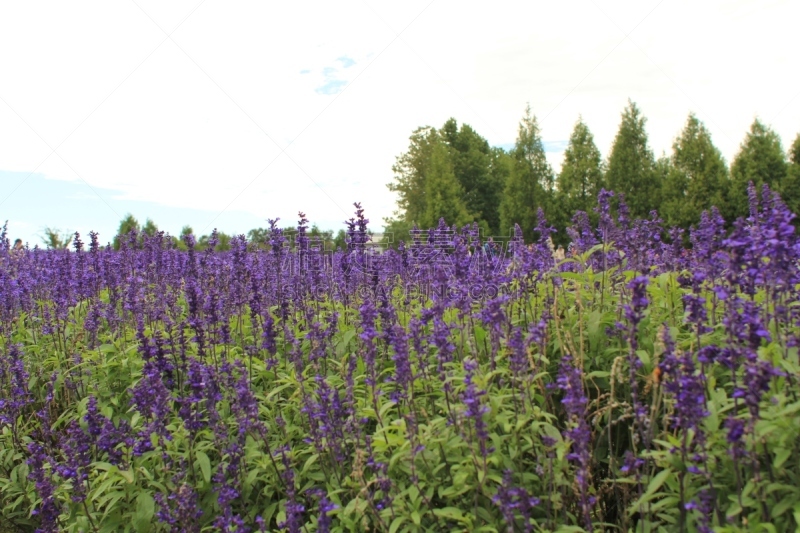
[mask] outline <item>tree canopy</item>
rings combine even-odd
[[[537,212],[540,207],[546,212],[551,211],[553,195],[554,174],[546,156],[537,119],[528,106],[519,125],[517,138],[513,149],[510,154],[511,158],[510,170],[500,205],[501,234],[507,234],[518,223],[526,240],[532,239],[534,230],[537,224]]]
[[[608,159],[606,181],[608,188],[624,195],[632,217],[647,218],[651,210],[656,209],[660,206],[661,183],[656,168],[654,155],[648,144],[648,138],[645,129],[646,119],[634,102],[630,101],[622,114],[622,119]]]

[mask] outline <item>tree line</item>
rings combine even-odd
[[[598,192],[603,188],[622,194],[633,218],[649,218],[654,210],[667,225],[686,229],[699,222],[701,213],[715,205],[728,223],[748,214],[747,183],[754,182],[758,191],[764,183],[779,193],[792,211],[800,214],[800,133],[785,152],[778,134],[756,118],[729,167],[707,129],[694,114],[689,114],[683,129],[674,140],[671,154],[656,158],[647,140],[646,119],[636,104],[629,99],[608,157],[604,159],[587,124],[579,117],[569,139],[560,172],[556,174],[546,158],[539,122],[528,105],[520,122],[514,147],[509,150],[492,146],[470,126],[449,118],[441,128],[426,126],[412,132],[407,150],[396,158],[389,189],[396,194],[397,208],[392,217],[386,218],[384,230],[394,244],[408,239],[411,229],[436,227],[442,218],[450,225],[478,224],[484,235],[508,236],[515,223],[519,225],[527,242],[533,241],[539,208],[556,231],[552,238],[558,244],[567,244],[566,229],[576,211],[584,211],[595,223]],[[143,225],[130,213],[122,220],[112,246],[118,250],[121,236],[131,233],[155,235],[160,229],[149,217]],[[329,250],[346,249],[346,231],[323,230],[312,224],[306,234]],[[68,248],[73,235],[48,227],[41,238],[48,248]],[[246,233],[250,243],[255,247],[267,245],[269,229],[255,228]],[[185,225],[178,236],[172,236],[176,247],[185,250],[184,236],[195,232]],[[217,250],[228,250],[232,235],[217,232]],[[199,249],[207,247],[211,234],[194,237]],[[282,229],[288,235],[297,231],[293,225]]]
[[[702,212],[715,206],[729,223],[748,214],[747,185],[752,182],[760,189],[764,183],[780,193],[793,212],[800,213],[800,133],[786,152],[779,136],[758,119],[753,122],[730,166],[713,143],[708,128],[693,114],[689,115],[683,129],[674,140],[671,154],[656,158],[648,143],[645,118],[636,104],[630,100],[622,113],[620,125],[607,160],[603,159],[589,128],[581,117],[576,122],[563,157],[562,169],[557,175],[547,160],[538,121],[528,105],[520,122],[514,147],[508,151],[491,145],[470,126],[451,118],[439,129],[427,125],[412,132],[408,150],[396,158],[393,181],[387,187],[397,195],[397,209],[392,217],[385,219],[387,232],[405,236],[415,225],[421,228],[435,227],[441,217],[450,225],[477,222],[486,235],[508,235],[515,223],[519,224],[527,241],[534,240],[538,209],[542,209],[548,221],[558,231],[553,237],[557,243],[566,244],[565,230],[576,211],[584,211],[594,219],[598,192],[603,188],[623,194],[632,217],[649,218],[654,209],[666,224],[686,229],[698,223]]]
[[[154,236],[161,231],[156,223],[148,217],[143,225],[131,214],[127,214],[120,222],[116,235],[109,245],[116,250],[120,249],[125,238],[134,238],[140,245],[144,236]],[[184,251],[188,249],[185,238],[188,234],[194,236],[195,250],[205,250],[214,236],[216,240],[215,250],[226,251],[230,249],[230,245],[233,235],[217,231],[212,234],[197,236],[191,226],[185,225],[177,236],[172,235],[168,236],[176,248]],[[343,229],[334,234],[333,230],[321,230],[317,225],[313,225],[306,230],[306,236],[317,246],[324,246],[324,250],[346,249],[346,233]],[[41,238],[46,247],[50,249],[68,249],[73,240],[73,234],[50,227],[46,227]],[[246,236],[250,245],[255,248],[266,248],[268,245],[270,229],[262,227],[249,230]],[[279,229],[289,238],[288,243],[292,244],[292,236],[298,231],[296,226],[288,226]]]

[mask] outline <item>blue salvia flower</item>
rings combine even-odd
[[[56,472],[63,478],[72,482],[72,489],[71,498],[73,502],[78,503],[83,502],[86,497],[86,483],[88,479],[88,472],[92,461],[91,452],[91,438],[80,427],[74,419],[67,429],[67,437],[61,446],[65,459],[65,464],[54,465]]]
[[[330,529],[332,524],[332,519],[328,514],[340,507],[329,500],[325,491],[321,489],[308,489],[307,494],[319,500],[318,509],[317,533],[330,533]]]
[[[585,418],[588,401],[584,393],[582,375],[582,371],[573,365],[571,356],[565,355],[562,359],[556,383],[558,388],[564,392],[562,403],[567,414],[570,426],[564,433],[565,438],[571,442],[571,450],[566,458],[576,465],[575,479],[580,492],[580,499],[579,504],[585,529],[592,531],[591,511],[597,499],[589,494],[591,459],[591,431]]]
[[[26,462],[29,468],[29,479],[34,480],[36,492],[42,500],[38,507],[32,509],[32,515],[39,518],[40,522],[36,533],[56,533],[60,532],[59,519],[61,511],[55,492],[57,486],[53,480],[52,471],[47,471],[46,464],[55,464],[39,443],[33,442],[28,444],[28,451],[30,455]]]
[[[168,419],[171,412],[170,402],[171,396],[161,378],[161,374],[153,361],[149,361],[144,365],[142,378],[136,384],[131,391],[131,402],[148,423],[139,433],[138,438],[134,446],[133,452],[136,457],[153,448],[150,438],[153,433],[157,434],[161,439],[172,440],[172,436],[167,427]]]
[[[531,495],[525,488],[514,486],[512,478],[513,474],[511,470],[505,470],[502,482],[497,492],[492,498],[493,503],[499,507],[507,524],[507,533],[514,533],[515,529],[514,526],[518,512],[523,517],[523,525],[525,533],[530,533],[533,529],[530,520],[533,508],[539,505],[540,499]]]
[[[637,433],[634,437],[638,439],[647,436],[647,426],[649,422],[647,415],[647,409],[639,397],[639,389],[637,371],[643,364],[636,353],[638,349],[638,326],[644,317],[646,309],[649,304],[649,300],[647,296],[647,286],[650,279],[646,276],[637,276],[627,284],[627,288],[631,290],[631,298],[630,303],[623,306],[624,314],[628,323],[627,334],[629,346],[628,358],[631,395],[635,415]]]
[[[359,308],[361,332],[359,338],[363,344],[363,348],[362,352],[365,365],[367,370],[366,383],[372,387],[374,393],[376,382],[375,362],[377,354],[377,349],[376,340],[380,335],[376,328],[376,322],[378,318],[378,312],[372,300],[367,298]]]
[[[285,512],[286,516],[286,520],[278,524],[278,528],[283,529],[287,529],[289,533],[301,533],[304,523],[303,516],[305,512],[305,506],[297,500],[297,491],[295,485],[295,473],[288,455],[289,451],[287,447],[283,447],[278,450],[284,468],[281,474],[287,492],[286,507]]]
[[[370,497],[374,499],[377,493],[381,492],[381,498],[374,502],[375,509],[381,510],[391,506],[391,498],[390,494],[392,486],[392,481],[388,474],[388,464],[375,458],[371,437],[368,435],[365,436],[365,444],[367,455],[366,465],[372,470],[375,475],[375,480],[369,487],[369,491]]]
[[[96,397],[90,395],[87,405],[87,412],[84,418],[87,424],[87,431],[94,440],[94,444],[99,452],[108,454],[108,461],[112,464],[120,466],[123,461],[123,450],[118,449],[120,444],[129,447],[133,446],[134,441],[131,435],[129,423],[124,419],[120,419],[118,428],[115,426],[112,420],[105,417],[99,412]]]
[[[25,368],[19,344],[9,342],[7,356],[0,359],[0,380],[7,380],[10,386],[6,398],[0,398],[0,425],[15,426],[17,418],[21,415],[25,407],[33,403],[33,398],[28,389],[29,375]]]
[[[674,427],[684,430],[695,430],[697,436],[694,442],[698,444],[698,439],[702,437],[701,423],[708,414],[706,407],[705,390],[703,376],[696,371],[694,361],[691,353],[675,354],[674,344],[665,325],[663,332],[666,349],[659,367],[664,376],[664,387],[675,399],[674,410],[671,417]]]
[[[480,454],[485,464],[487,455],[490,451],[487,445],[489,435],[487,425],[484,416],[491,411],[488,406],[484,405],[481,399],[486,394],[485,390],[478,389],[474,382],[475,372],[478,367],[478,363],[471,359],[465,359],[463,364],[465,371],[464,384],[467,386],[461,396],[461,401],[466,406],[465,417],[470,420],[474,428],[475,435],[479,444]]]
[[[404,327],[399,324],[394,324],[387,330],[387,337],[388,343],[392,348],[394,353],[391,360],[394,362],[395,372],[393,378],[396,387],[391,396],[392,401],[398,402],[404,399],[408,398],[410,390],[412,389],[415,376],[412,370],[408,347],[408,340]]]
[[[181,482],[178,488],[165,497],[162,493],[157,493],[154,498],[159,507],[156,516],[161,524],[168,525],[171,533],[198,533],[202,530],[198,521],[203,512],[199,504],[198,494],[193,487],[185,482]]]

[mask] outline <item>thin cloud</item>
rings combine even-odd
[[[325,66],[321,71],[323,80],[322,84],[315,88],[315,93],[328,96],[337,94],[344,90],[349,81],[341,76],[341,69],[335,66]],[[350,57],[346,56],[340,56],[335,61],[341,64],[342,69],[347,69],[356,65],[356,61]]]
[[[347,80],[330,79],[321,86],[316,88],[315,91],[317,94],[330,95],[334,95],[339,93],[345,88],[347,84]]]
[[[342,64],[342,67],[346,69],[351,67],[355,65],[357,63],[354,59],[347,56],[342,56],[336,59]]]

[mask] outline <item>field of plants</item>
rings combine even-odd
[[[440,227],[414,233],[399,249],[377,253],[367,246],[368,224],[360,205],[347,225],[348,249],[329,253],[308,237],[304,214],[293,236],[284,235],[273,219],[267,247],[255,249],[242,237],[232,239],[230,251],[196,250],[193,235],[185,235],[186,252],[165,236],[124,235],[119,252],[100,246],[94,233],[86,246],[76,235],[73,251],[12,250],[4,233],[0,249],[0,531],[6,532],[235,532],[537,532],[618,531],[655,532],[762,531],[766,533],[800,531],[800,368],[797,345],[800,332],[800,248],[790,212],[775,193],[750,188],[751,214],[728,229],[716,211],[707,212],[688,237],[663,227],[658,218],[631,221],[623,201],[612,211],[613,194],[601,191],[594,228],[580,211],[568,231],[572,244],[566,259],[556,262],[542,218],[532,247],[516,236],[488,251],[475,227]]]

